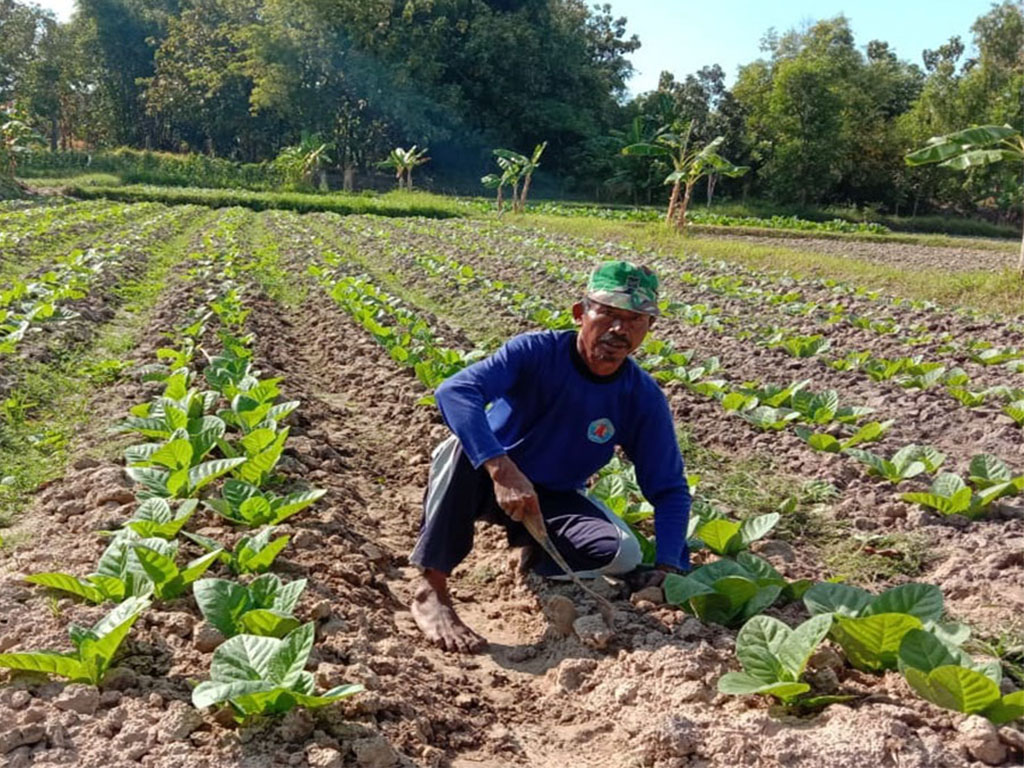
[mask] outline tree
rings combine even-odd
[[[78,14],[91,32],[90,52],[98,64],[96,68],[97,85],[103,92],[110,113],[107,127],[109,142],[118,144],[149,145],[153,140],[152,126],[143,109],[142,91],[145,80],[154,74],[154,48],[162,40],[169,12],[177,6],[176,0],[78,0]]]
[[[399,189],[405,188],[409,191],[413,190],[412,172],[415,167],[424,164],[430,160],[426,155],[428,148],[417,149],[415,144],[409,150],[399,147],[391,150],[389,157],[377,164],[381,167],[390,168],[395,171]]]
[[[331,148],[330,144],[322,141],[318,135],[305,135],[300,144],[283,148],[273,163],[284,175],[293,186],[310,188],[314,187],[318,178],[322,187],[326,187],[326,181],[323,175],[324,170],[332,161],[327,153]]]
[[[654,142],[633,144],[623,148],[622,153],[626,155],[668,158],[674,170],[665,178],[664,183],[673,185],[666,216],[666,224],[672,224],[674,217],[677,228],[684,231],[686,223],[686,214],[695,184],[710,173],[716,173],[731,177],[743,176],[750,168],[744,166],[736,166],[718,154],[717,150],[724,143],[724,136],[716,137],[703,147],[691,146],[692,122],[687,125],[685,134],[669,130],[658,134]]]
[[[546,141],[535,146],[533,153],[528,157],[508,149],[496,149],[492,151],[501,170],[501,174],[488,174],[481,179],[481,183],[488,187],[497,189],[497,208],[501,213],[503,201],[502,189],[509,184],[513,189],[513,212],[525,213],[525,206],[533,173],[539,166],[539,160],[547,145]],[[523,183],[522,193],[518,190],[520,182]]]
[[[1020,131],[1008,125],[984,125],[970,128],[930,139],[926,146],[908,154],[905,162],[912,166],[934,164],[962,171],[981,168],[1006,161],[1021,166],[1024,162],[1024,138]],[[1023,234],[1017,270],[1024,276],[1024,236]]]
[[[42,144],[41,138],[36,134],[18,113],[0,111],[0,176],[13,178],[17,168],[18,162]]]

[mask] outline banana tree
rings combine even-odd
[[[671,130],[661,131],[652,142],[641,142],[624,147],[621,151],[626,156],[657,157],[668,158],[674,170],[665,178],[664,183],[673,185],[666,217],[666,224],[674,222],[681,231],[685,228],[687,211],[693,188],[700,179],[712,173],[732,177],[743,176],[750,168],[746,166],[736,166],[718,154],[717,150],[724,141],[724,137],[718,136],[702,148],[691,146],[692,121],[683,135]]]
[[[1005,161],[1020,164],[1024,163],[1024,138],[1020,131],[1008,125],[982,125],[941,136],[931,137],[925,146],[906,155],[905,160],[908,166],[935,164],[961,171]],[[1017,270],[1024,275],[1024,236],[1023,234]]]
[[[418,149],[414,144],[409,150],[399,147],[393,149],[385,160],[379,162],[378,166],[394,169],[399,189],[403,189],[403,178],[405,188],[410,191],[413,189],[412,174],[413,169],[431,160],[426,155],[428,148]]]
[[[496,189],[496,205],[498,213],[503,213],[504,199],[503,190],[506,185],[514,185],[514,195],[518,184],[518,175],[514,166],[510,165],[504,168],[501,174],[490,173],[481,178],[481,183],[488,188]]]
[[[497,206],[500,213],[503,205],[503,186],[510,185],[513,189],[513,211],[524,212],[528,193],[534,171],[539,167],[539,160],[547,145],[546,141],[535,146],[533,153],[529,157],[507,149],[497,149],[493,150],[497,163],[502,170],[501,174],[488,174],[481,179],[482,184],[491,188],[497,188]],[[520,194],[519,185],[521,181],[523,186]]]
[[[327,152],[333,147],[330,143],[321,142],[317,136],[304,136],[301,144],[284,147],[272,164],[281,171],[291,184],[313,186],[318,176],[322,185],[326,184],[325,169],[332,161]]]

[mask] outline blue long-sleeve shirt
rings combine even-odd
[[[506,453],[533,483],[556,491],[583,488],[588,478],[610,461],[618,444],[635,465],[638,484],[655,511],[656,562],[683,568],[690,566],[685,534],[691,499],[668,403],[657,383],[629,357],[614,374],[599,377],[589,370],[576,349],[575,331],[526,333],[512,338],[494,355],[468,367],[443,382],[435,394],[443,418],[459,440],[474,468],[488,460]]]

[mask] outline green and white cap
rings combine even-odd
[[[599,303],[622,309],[656,316],[659,315],[658,300],[659,281],[655,273],[647,267],[639,266],[627,261],[609,261],[598,265],[590,275],[586,293],[587,297]]]

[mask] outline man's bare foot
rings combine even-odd
[[[448,652],[473,653],[478,652],[487,645],[487,640],[472,630],[457,616],[447,589],[447,575],[432,569],[425,569],[422,579],[416,588],[410,608],[413,618],[420,629],[429,640]]]

